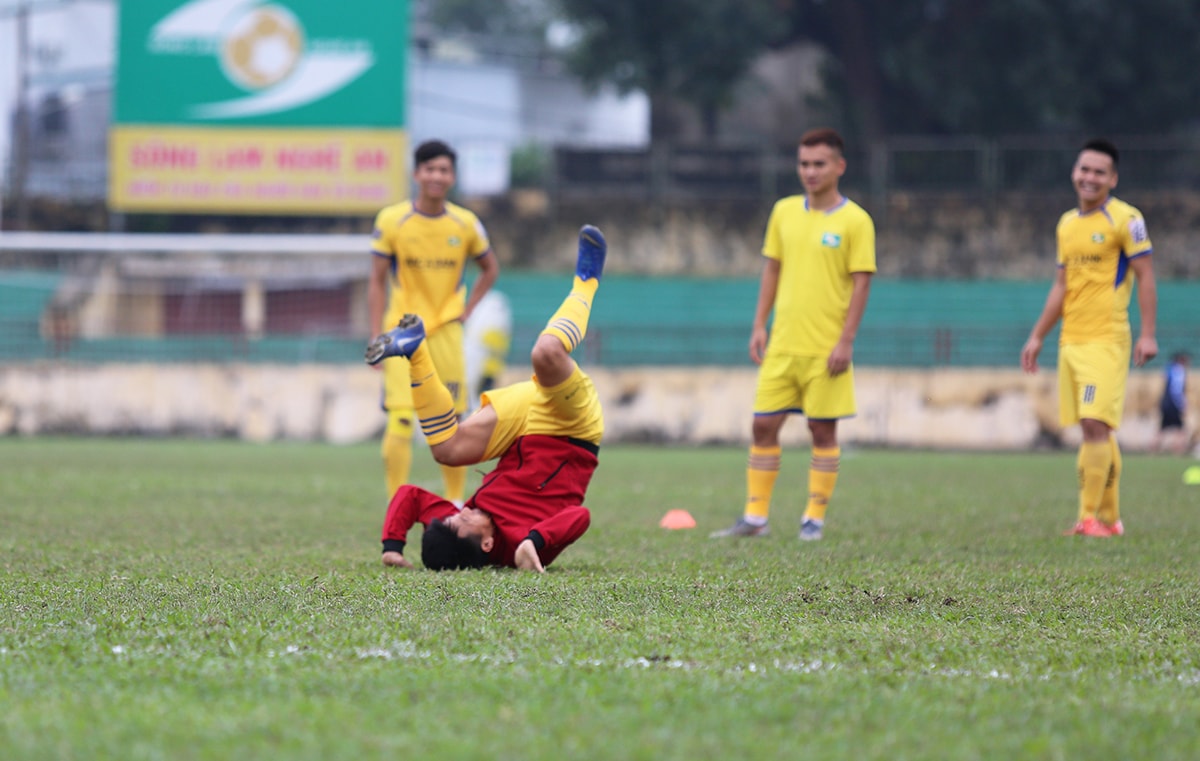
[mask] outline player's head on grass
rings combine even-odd
[[[482,546],[484,538],[478,533],[469,533],[462,535],[447,523],[436,518],[425,530],[422,537],[422,562],[427,569],[435,571],[483,568],[491,562]]]

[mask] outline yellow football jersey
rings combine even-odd
[[[1137,208],[1111,196],[1102,207],[1085,214],[1076,209],[1066,212],[1057,225],[1057,265],[1065,270],[1066,285],[1062,318],[1061,342],[1066,344],[1130,340],[1128,312],[1133,278],[1129,266],[1130,259],[1151,254],[1152,247],[1143,217]]]
[[[848,198],[832,209],[824,211],[809,210],[805,196],[789,196],[778,201],[771,212],[762,254],[781,263],[768,351],[809,356],[827,356],[841,336],[853,289],[852,272],[876,272],[875,229],[869,214]]]
[[[427,333],[432,333],[441,325],[460,318],[465,308],[466,292],[464,273],[467,260],[489,254],[490,244],[486,230],[474,213],[448,202],[443,214],[433,217],[422,214],[414,209],[410,200],[384,208],[376,217],[371,247],[373,255],[389,259],[392,275],[389,303],[381,329],[385,330],[395,325],[404,313],[417,313],[424,321]]]

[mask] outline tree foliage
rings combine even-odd
[[[543,40],[552,24],[570,24],[576,41],[567,54],[569,67],[589,84],[612,83],[624,91],[641,89],[652,98],[652,134],[670,137],[669,111],[680,101],[697,109],[710,133],[755,59],[770,47],[799,42],[815,43],[827,51],[826,91],[833,106],[832,121],[855,135],[868,138],[893,134],[988,134],[1057,132],[1160,133],[1195,127],[1200,119],[1200,4],[1193,0],[905,0],[421,0],[430,21],[443,28],[482,35]]]
[[[709,133],[715,130],[716,114],[730,103],[734,89],[753,61],[781,30],[776,5],[766,0],[558,0],[563,12],[578,26],[579,40],[568,60],[573,70],[589,83],[612,82],[624,91],[640,89],[648,93],[655,107],[674,98],[698,109]]]
[[[1160,132],[1193,124],[1200,114],[1200,6],[1188,0],[1141,0],[1137,3],[1094,0],[795,0],[789,3],[791,38],[818,42],[830,49],[834,63],[830,82],[843,103],[847,120],[867,135],[919,132],[993,134],[1080,130],[1116,133]]]

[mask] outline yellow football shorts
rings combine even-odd
[[[442,325],[424,340],[430,352],[439,377],[453,397],[456,413],[462,415],[467,408],[465,359],[463,349],[463,325],[459,320]],[[403,357],[391,357],[383,361],[384,381],[384,407],[388,413],[388,430],[394,432],[411,431],[414,412],[411,389],[410,362]]]
[[[497,423],[488,444],[484,460],[492,459],[501,455],[521,435],[567,436],[597,444],[601,441],[604,431],[602,410],[598,395],[589,376],[578,367],[567,380],[553,387],[542,387],[535,382],[537,378],[486,392],[482,395],[482,403],[493,408],[497,416]]]
[[[1061,345],[1059,349],[1058,368],[1058,381],[1060,408],[1060,422],[1064,427],[1079,423],[1083,419],[1100,420],[1116,430],[1122,418],[1129,368],[1131,348],[1129,342],[1111,342]]]
[[[850,417],[856,415],[856,403],[854,389],[853,366],[839,376],[832,376],[827,369],[827,357],[814,357],[767,353],[759,370],[753,411],[755,415],[791,412],[802,413],[810,419],[829,420]]]

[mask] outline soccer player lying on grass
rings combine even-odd
[[[479,410],[460,424],[454,412],[454,399],[439,378],[425,343],[423,325],[417,315],[404,315],[398,327],[373,339],[364,356],[369,365],[391,356],[405,356],[411,361],[412,395],[421,426],[436,461],[445,465],[470,465],[500,457],[499,462],[462,508],[426,490],[410,485],[401,486],[391,500],[382,530],[384,565],[413,568],[403,554],[408,530],[417,522],[423,523],[422,561],[431,570],[504,566],[540,572],[589,528],[590,512],[581,504],[595,468],[603,426],[601,406],[591,380],[569,355],[583,340],[606,254],[606,243],[599,229],[586,225],[580,230],[576,271],[572,290],[539,336],[531,352],[533,379],[484,393]]]

